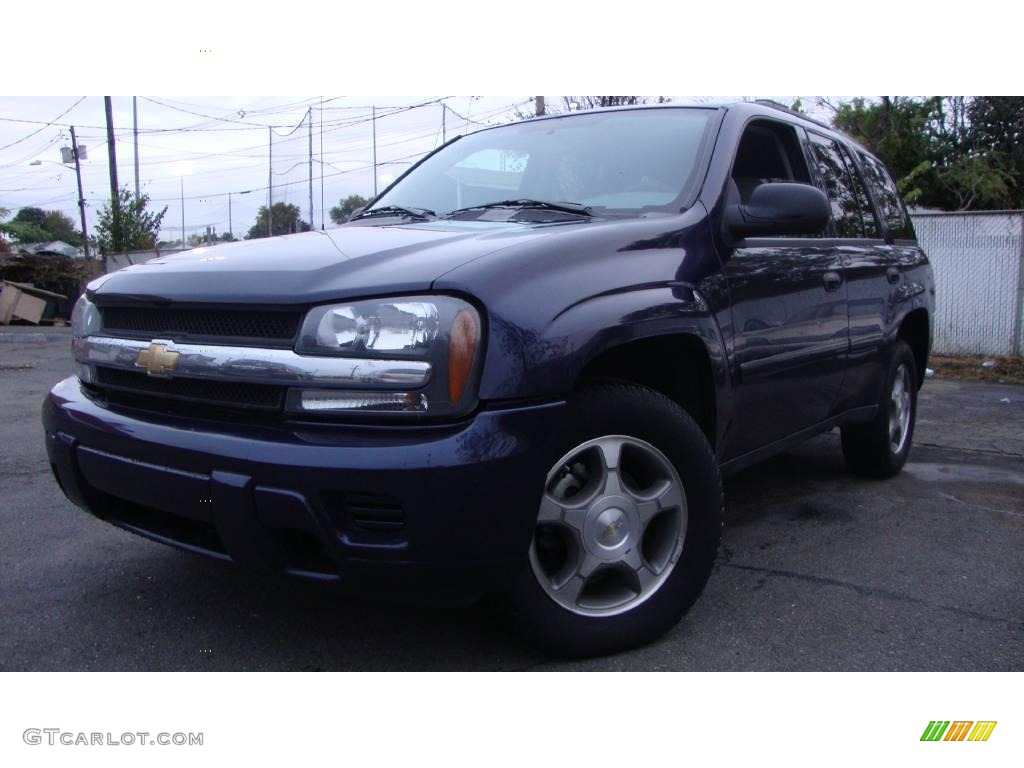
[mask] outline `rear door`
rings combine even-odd
[[[819,182],[829,198],[832,209],[832,223],[835,251],[842,261],[847,294],[851,349],[844,383],[835,411],[841,412],[853,406],[854,393],[860,391],[862,381],[858,378],[864,375],[865,349],[875,350],[881,339],[880,319],[884,310],[886,271],[890,264],[890,254],[880,250],[884,242],[864,181],[854,160],[847,148],[839,141],[820,133],[808,131],[808,139]]]
[[[875,214],[872,218],[873,227],[868,233],[865,251],[849,259],[847,267],[851,300],[851,355],[850,378],[844,391],[850,408],[877,402],[877,386],[884,378],[888,363],[886,346],[911,294],[906,272],[922,261],[922,255],[915,241],[911,223],[891,177],[879,161],[863,151],[855,150],[853,156],[856,169],[855,177],[867,188],[863,196],[872,198]]]

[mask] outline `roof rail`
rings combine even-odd
[[[757,99],[754,103],[781,111],[788,114],[802,119],[831,131],[835,131],[835,128],[823,122],[786,106],[776,101],[769,99]]]

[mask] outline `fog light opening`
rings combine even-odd
[[[427,398],[422,393],[402,392],[381,392],[322,390],[300,390],[292,389],[288,396],[288,407],[290,411],[307,412],[343,412],[366,411],[401,412],[426,412],[428,408]]]

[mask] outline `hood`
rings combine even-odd
[[[345,226],[337,229],[224,244],[163,257],[111,273],[90,286],[90,293],[100,301],[164,301],[248,304],[307,304],[359,296],[426,291],[439,276],[480,257],[543,236],[546,230],[580,226],[587,223],[529,225],[489,222],[458,222],[438,221],[394,226]]]

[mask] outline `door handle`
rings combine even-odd
[[[824,287],[827,292],[833,292],[839,289],[842,279],[840,273],[834,271],[831,271],[824,273],[823,278]]]
[[[890,284],[895,284],[899,282],[901,278],[900,270],[896,267],[889,267],[886,271],[887,279]]]

